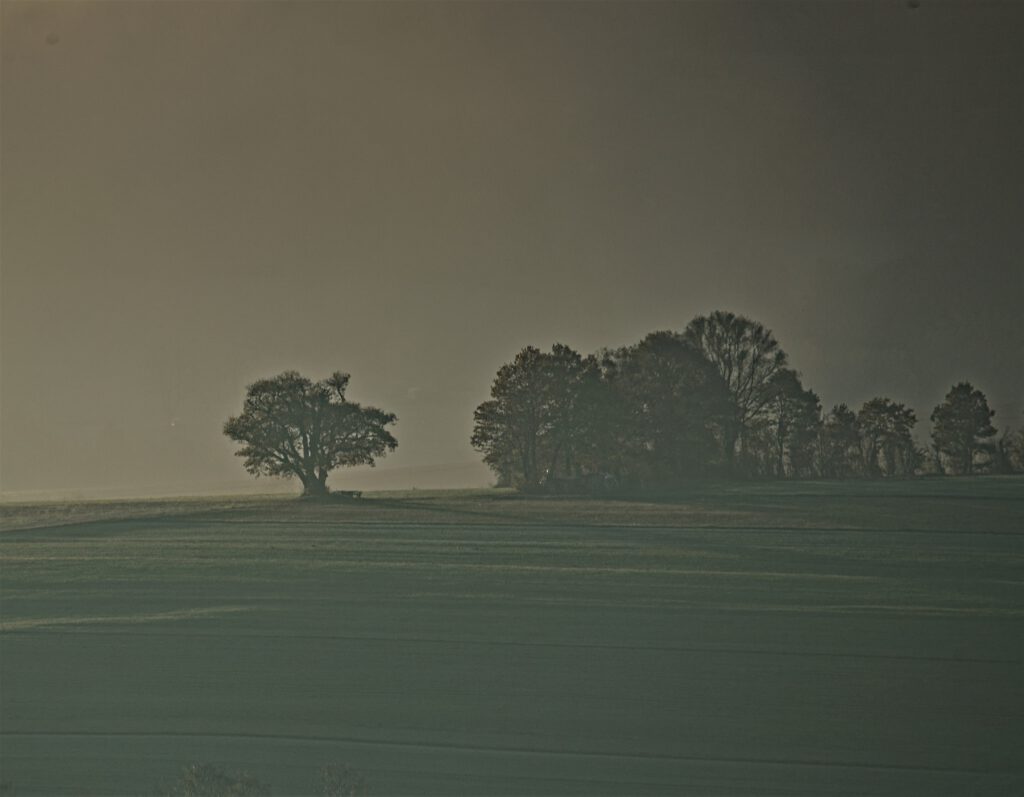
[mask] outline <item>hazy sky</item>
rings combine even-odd
[[[525,344],[567,343],[585,352],[634,342],[651,329],[682,328],[695,315],[722,308],[748,314],[770,326],[826,406],[885,394],[912,404],[923,422],[954,380],[969,379],[988,393],[1000,427],[1024,423],[1024,3],[864,2],[551,3],[22,2],[3,0],[0,135],[2,351],[0,489],[171,492],[236,489],[250,483],[220,426],[240,408],[247,382],[291,368],[319,379],[338,369],[352,373],[351,397],[398,413],[399,450],[376,468],[334,474],[333,486],[389,487],[487,484],[489,476],[468,444],[474,406],[486,398],[495,370]]]

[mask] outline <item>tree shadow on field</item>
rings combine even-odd
[[[648,495],[551,495],[527,494],[509,494],[479,499],[472,504],[441,500],[402,498],[390,499],[378,498],[370,499],[374,506],[386,507],[398,513],[404,512],[424,515],[423,522],[444,522],[445,518],[468,518],[491,524],[497,523],[536,527],[573,525],[588,526],[603,522],[627,521],[624,516],[632,516],[643,507],[654,505],[692,509],[701,512],[718,509],[713,499],[697,493]]]
[[[520,514],[472,509],[451,504],[434,505],[430,502],[413,499],[382,499],[372,499],[373,506],[382,506],[397,511],[407,511],[411,510],[439,516],[452,515],[471,517],[493,522],[498,519],[523,525],[543,525],[546,521],[542,518],[533,517],[527,514]],[[499,498],[485,500],[504,501],[522,501],[525,496],[503,496]]]

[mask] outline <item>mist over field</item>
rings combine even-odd
[[[245,477],[220,429],[253,380],[293,368],[318,380],[339,369],[352,374],[351,396],[397,413],[399,448],[378,467],[339,472],[335,483],[351,489],[488,485],[492,478],[469,445],[473,414],[497,368],[524,346],[562,342],[584,352],[630,344],[654,329],[682,329],[692,317],[718,308],[746,314],[771,328],[825,407],[888,394],[916,409],[926,438],[928,414],[952,383],[967,379],[987,393],[1000,429],[1024,422],[1022,172],[1024,12],[1017,3],[819,3],[509,4],[41,3],[10,0],[2,5],[2,287],[0,415],[0,491],[23,496],[134,495],[280,489]]]

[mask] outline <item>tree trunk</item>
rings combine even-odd
[[[326,474],[322,479],[312,475],[307,478],[302,480],[304,489],[302,493],[303,497],[324,497],[330,492],[326,486]]]
[[[787,432],[786,423],[780,419],[778,426],[777,439],[777,478],[785,478],[786,474],[785,467],[785,443]]]
[[[731,424],[725,428],[723,436],[723,445],[726,467],[727,471],[730,475],[734,475],[736,470],[736,446],[738,435],[738,431]]]

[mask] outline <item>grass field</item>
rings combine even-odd
[[[499,491],[376,495],[357,502],[313,503],[281,498],[1,505],[0,660],[0,777],[11,794],[154,794],[191,761],[248,771],[281,795],[314,794],[320,765],[345,762],[364,773],[372,794],[759,794],[1024,795],[1024,480],[988,478],[871,483],[703,486],[661,503],[526,499]]]

